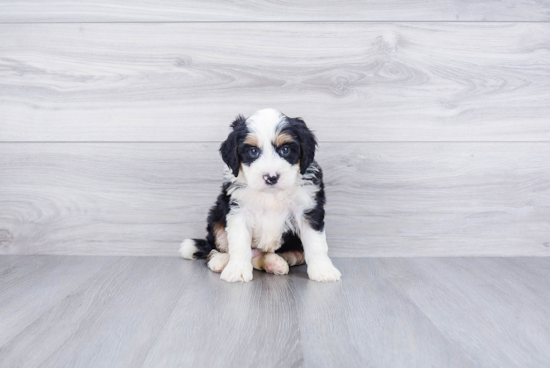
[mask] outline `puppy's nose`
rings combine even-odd
[[[265,174],[263,177],[264,181],[269,185],[273,185],[277,183],[279,176],[280,175],[276,174],[268,173],[270,174]]]

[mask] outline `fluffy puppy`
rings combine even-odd
[[[220,147],[221,156],[226,165],[222,191],[208,215],[206,239],[187,239],[181,244],[180,253],[183,258],[189,259],[206,258],[210,269],[215,272],[221,272],[221,279],[228,282],[249,281],[253,278],[252,267],[279,275],[287,274],[290,266],[306,263],[309,278],[316,281],[338,281],[342,275],[333,265],[329,257],[324,227],[324,215],[325,195],[321,169],[314,159],[316,144],[315,137],[301,118],[289,118],[275,109],[264,109],[246,119],[240,115],[231,125],[232,131]]]

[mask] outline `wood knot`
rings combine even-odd
[[[8,230],[4,229],[0,229],[0,246],[7,246],[13,243],[13,239],[14,240],[13,236]]]

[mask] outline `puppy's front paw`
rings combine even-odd
[[[319,263],[308,265],[307,270],[308,275],[311,280],[322,282],[330,282],[339,281],[341,277],[340,271],[334,267],[332,263],[328,262],[322,262],[324,263]]]
[[[251,262],[243,262],[245,263],[237,262],[233,262],[230,260],[225,267],[222,272],[220,278],[227,282],[248,282],[252,280],[253,276],[252,271],[253,267]]]

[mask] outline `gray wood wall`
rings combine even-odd
[[[260,108],[275,107],[290,116],[302,116],[321,141],[318,160],[326,171],[328,202],[327,231],[333,256],[379,256],[550,255],[550,1],[343,1],[322,0],[293,2],[195,0],[143,2],[127,1],[0,1],[0,254],[175,255],[182,238],[203,236],[207,211],[220,190],[222,162],[216,151],[236,113],[247,115]]]

